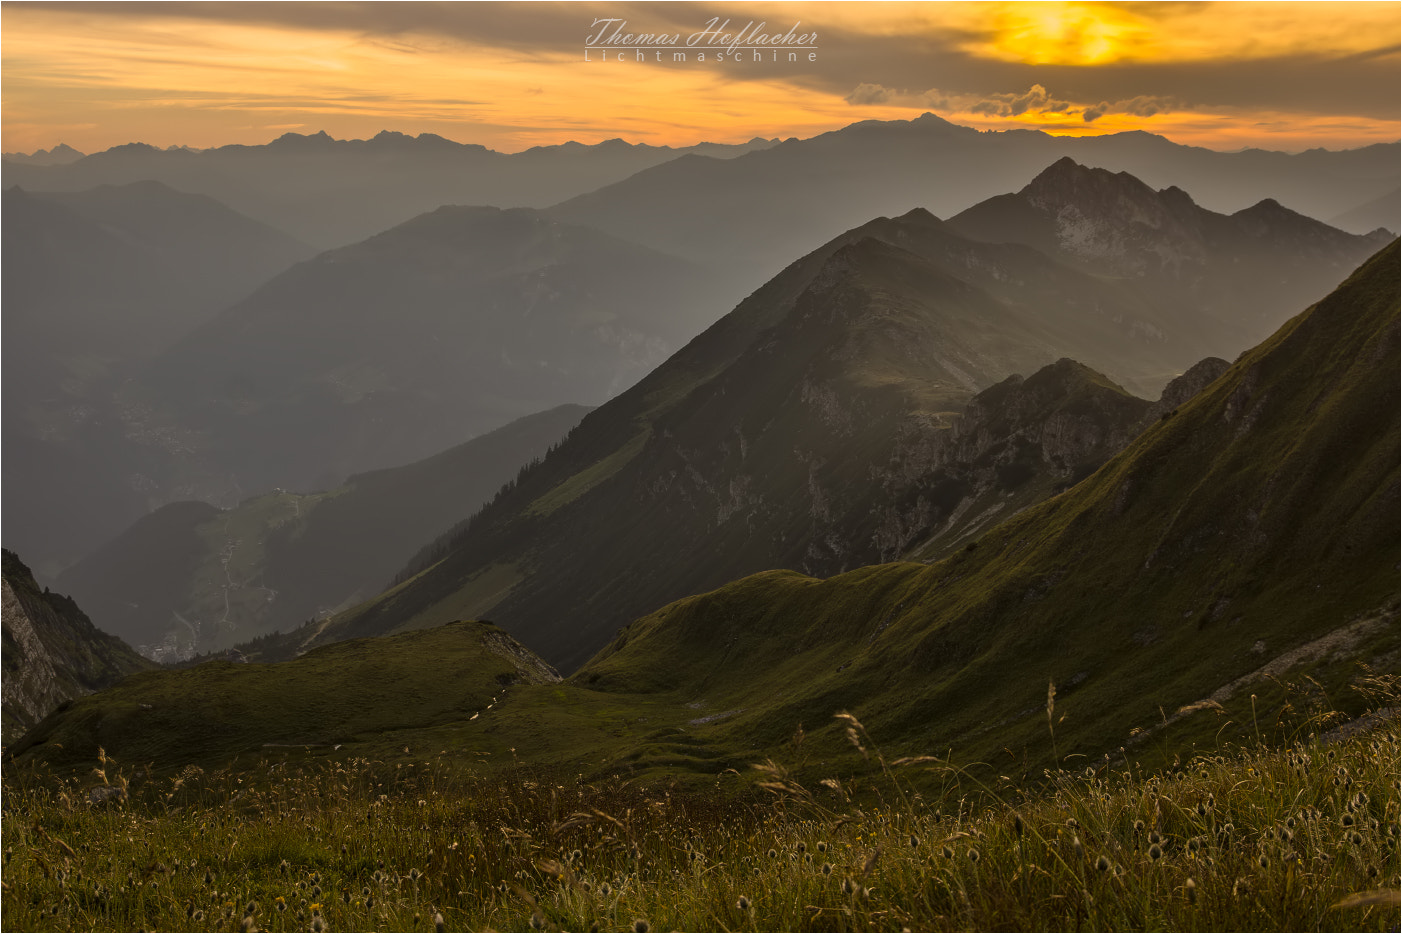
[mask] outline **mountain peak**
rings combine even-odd
[[[1078,200],[1091,192],[1103,192],[1116,191],[1141,196],[1154,194],[1153,190],[1134,176],[1126,172],[1115,173],[1105,169],[1085,166],[1067,156],[1061,158],[1037,175],[1021,192],[1033,201],[1069,202]]]

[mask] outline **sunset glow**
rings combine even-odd
[[[4,150],[30,151],[64,142],[87,153],[138,139],[159,146],[261,143],[290,130],[362,138],[384,129],[432,133],[505,151],[575,139],[586,143],[613,137],[656,144],[740,141],[755,136],[808,136],[864,119],[909,119],[926,110],[984,129],[1027,127],[1081,134],[1143,129],[1183,142],[1219,148],[1339,148],[1397,139],[1399,10],[1395,3],[1273,3],[1109,4],[1104,3],[754,4],[728,9],[689,4],[66,4],[8,3],[3,6]],[[718,12],[734,23],[804,24],[820,34],[814,61],[585,61],[585,38],[594,19],[614,16],[648,31],[693,33]]]

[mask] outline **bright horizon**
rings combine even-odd
[[[131,142],[199,148],[263,144],[288,132],[362,140],[382,131],[429,133],[506,152],[572,141],[590,144],[613,138],[673,147],[817,135],[864,120],[910,120],[927,111],[982,130],[1038,129],[1057,134],[1093,135],[1140,130],[1214,150],[1352,148],[1402,137],[1398,83],[1402,9],[1397,3],[761,3],[727,6],[711,3],[167,4],[8,2],[0,6],[4,151],[31,152],[64,143],[88,154]],[[622,53],[601,39],[613,27],[634,38]],[[723,29],[732,35],[727,57],[707,51]],[[809,44],[765,45],[782,34],[813,37]],[[633,45],[651,44],[642,63]]]

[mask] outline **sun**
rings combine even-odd
[[[1130,57],[1133,49],[1152,37],[1148,24],[1127,10],[1106,4],[1070,2],[1014,3],[1001,5],[993,15],[987,51],[999,58],[1030,64],[1086,66],[1105,64]]]

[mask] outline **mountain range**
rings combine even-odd
[[[1360,261],[1379,244],[1273,208],[1261,226],[1199,209],[1181,192],[1154,192],[1134,179],[1064,161],[1045,170],[1026,188],[1045,204],[1086,205],[1081,220],[1108,242],[1134,244],[1129,256],[1064,255],[1055,236],[1034,246],[971,239],[921,209],[864,224],[794,263],[627,392],[593,412],[558,450],[459,530],[427,550],[403,572],[404,585],[318,629],[316,640],[372,635],[459,618],[487,615],[563,670],[577,669],[625,622],[673,600],[761,570],[780,567],[824,576],[895,557],[935,536],[954,544],[999,511],[1022,508],[1113,454],[1134,433],[1148,406],[1120,386],[1151,394],[1207,356],[1235,356],[1267,318],[1262,302],[1245,299],[1258,268],[1241,257],[1274,251],[1294,293],[1307,295],[1343,263]],[[1031,388],[1053,385],[1038,416],[1080,399],[1100,413],[1065,450],[1053,452],[1016,439],[1024,424],[961,453],[949,430],[974,395],[1021,372]],[[1004,215],[1005,198],[964,218]],[[1033,375],[1063,356],[1084,363]],[[1001,471],[974,478],[976,466],[1000,459]],[[1144,255],[1177,259],[1146,268]]]
[[[209,664],[185,671],[146,674],[49,717],[10,750],[21,760],[64,768],[90,762],[99,744],[126,761],[160,760],[167,768],[263,755],[268,745],[297,744],[310,756],[420,756],[439,747],[503,771],[531,765],[582,776],[697,774],[718,782],[729,769],[779,754],[800,773],[825,777],[858,756],[834,711],[851,710],[887,755],[930,755],[946,765],[1025,771],[1056,762],[1169,763],[1215,737],[1252,742],[1254,711],[1291,703],[1303,711],[1352,709],[1347,688],[1359,675],[1398,667],[1396,566],[1399,558],[1399,245],[1394,241],[1338,287],[1227,367],[1209,363],[1206,386],[1162,412],[1137,438],[1074,486],[989,529],[941,560],[876,564],[821,580],[792,571],[770,570],[673,603],[626,625],[567,682],[555,682],[548,668],[486,624],[462,623],[313,649],[295,661],[271,665]],[[1006,383],[977,407],[992,412],[1012,394],[1036,395],[1031,379]],[[1058,363],[1043,379],[1076,372],[1076,364]]]
[[[387,130],[365,140],[336,140],[323,131],[311,134],[288,133],[264,145],[233,145],[201,150],[182,147],[163,149],[135,142],[85,156],[60,145],[53,153],[5,154],[3,166],[7,185],[19,184],[30,190],[69,191],[155,179],[181,191],[206,195],[325,250],[356,242],[446,204],[541,208],[621,179],[650,166],[690,153],[723,160],[778,143],[758,138],[736,145],[704,143],[678,149],[628,143],[616,138],[592,145],[570,142],[507,154],[425,133],[414,137]]]
[[[805,140],[792,140],[724,162],[690,155],[641,171],[626,179],[556,205],[550,211],[564,220],[587,225],[761,282],[774,269],[873,216],[899,214],[917,205],[945,218],[1011,190],[1063,157],[1084,165],[1131,174],[1153,188],[1175,187],[1192,193],[1206,208],[1231,213],[1271,198],[1297,212],[1320,219],[1340,216],[1397,189],[1398,144],[1381,144],[1343,152],[1314,150],[1294,155],[1256,150],[1226,153],[1179,145],[1142,131],[1078,138],[1024,130],[983,132],[927,114],[909,121],[866,121]],[[1398,231],[1398,205],[1394,198],[1387,228]]]
[[[1036,132],[982,133],[927,115],[916,120],[861,123],[810,139],[671,149],[610,143],[543,147],[510,156],[433,137],[383,133],[367,141],[289,134],[264,146],[158,150],[138,143],[79,158],[5,161],[7,183],[25,186],[11,197],[5,251],[12,291],[5,402],[8,539],[46,581],[152,509],[181,500],[202,500],[224,508],[277,487],[306,491],[333,489],[349,475],[424,457],[526,414],[564,403],[594,404],[624,389],[792,260],[878,215],[896,216],[919,204],[947,216],[1017,188],[1061,156],[1139,175],[1149,186],[1178,185],[1212,208],[1238,211],[1267,197],[1319,217],[1378,217],[1395,185],[1396,146],[1335,153],[1213,153],[1141,133],[1072,140]],[[1177,373],[1204,355],[1229,356],[1268,333],[1270,309],[1318,296],[1363,254],[1312,255],[1318,244],[1271,247],[1255,267],[1262,290],[1218,280],[1112,298],[1150,341],[1160,334],[1197,345],[1138,352],[1117,369],[1063,341],[1020,372],[1065,356],[1081,360],[1132,391],[1152,397]],[[251,240],[217,234],[190,206],[197,203],[249,225],[252,217],[320,246],[351,244],[278,274]],[[1253,302],[1264,317],[1249,324],[1203,315],[1194,327],[1163,323],[1212,302]],[[488,242],[517,254],[489,285],[473,257]],[[540,214],[440,206],[453,202],[554,206]],[[63,222],[36,219],[35,198],[71,210]],[[264,226],[286,246],[284,269],[310,249]],[[1303,232],[1302,219],[1284,210],[1268,225]],[[366,314],[381,323],[372,340],[356,343]],[[1205,235],[1192,248],[1215,251],[1224,244]],[[1054,259],[1087,272],[1063,251]],[[1235,328],[1230,346],[1212,335]],[[370,307],[395,309],[396,324]]]

